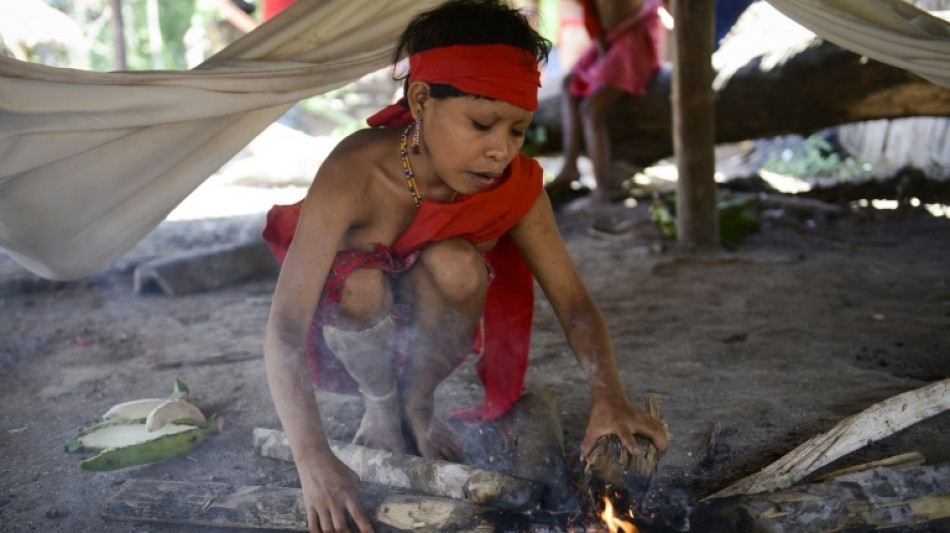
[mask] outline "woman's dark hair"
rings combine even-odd
[[[393,59],[394,65],[406,57],[433,48],[456,45],[499,44],[509,45],[525,49],[540,65],[546,61],[552,44],[534,30],[523,13],[511,7],[502,0],[450,0],[433,9],[422,13],[412,20],[399,38]],[[432,85],[433,96],[437,98],[464,95],[459,90],[447,85]]]

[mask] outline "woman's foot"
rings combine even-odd
[[[353,440],[354,444],[385,450],[397,453],[406,453],[407,445],[401,429],[401,411],[398,395],[394,387],[393,392],[385,397],[375,398],[364,394],[365,410],[359,427]]]
[[[580,179],[581,175],[577,167],[565,166],[552,181],[544,186],[550,196],[556,196],[571,190],[574,182]]]
[[[452,461],[458,461],[464,453],[464,444],[461,438],[446,424],[434,416],[431,397],[428,401],[414,401],[406,400],[404,404],[404,416],[417,450],[420,455],[425,458]]]

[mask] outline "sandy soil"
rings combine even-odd
[[[915,209],[892,212],[865,210],[833,218],[773,214],[761,232],[731,250],[698,256],[659,246],[659,235],[651,231],[624,238],[591,237],[586,215],[563,215],[560,221],[566,241],[589,288],[610,322],[622,379],[637,402],[652,391],[663,399],[663,415],[674,437],[670,453],[663,459],[651,493],[653,505],[676,527],[702,529],[685,518],[700,497],[762,467],[842,419],[878,401],[950,375],[950,222]],[[174,297],[134,294],[130,272],[140,261],[193,249],[256,238],[263,218],[260,212],[200,221],[167,221],[113,267],[94,278],[68,283],[41,281],[0,256],[0,451],[0,531],[174,531],[174,526],[103,522],[103,502],[128,478],[227,482],[237,485],[297,486],[292,465],[256,456],[251,443],[252,427],[280,427],[265,382],[260,343],[275,279],[263,279],[210,292]],[[78,470],[79,455],[64,453],[63,446],[83,426],[120,401],[167,395],[176,377],[185,381],[206,411],[224,415],[225,430],[186,456],[112,473],[94,474]],[[588,390],[545,301],[539,294],[527,385],[556,390],[569,460],[574,467],[589,408]],[[875,459],[914,449],[922,451],[930,464],[950,461],[950,414],[942,414],[849,456],[833,466]],[[351,438],[362,406],[348,397],[326,396],[325,416],[332,438]],[[470,365],[465,365],[439,389],[441,410],[477,401],[480,392]],[[644,218],[644,205],[634,209],[617,208],[616,217]],[[717,425],[717,447],[709,454],[708,437]]]

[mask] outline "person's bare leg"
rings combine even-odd
[[[487,289],[487,270],[481,258],[469,242],[459,239],[428,244],[416,266],[401,280],[400,291],[412,305],[412,335],[410,343],[411,351],[401,386],[404,415],[419,452],[423,457],[451,460],[457,460],[464,452],[464,443],[449,428],[434,417],[433,398],[436,388],[456,367],[462,350],[468,345],[482,313]]]
[[[580,155],[582,138],[582,130],[579,111],[581,101],[580,98],[570,93],[569,89],[571,76],[569,75],[564,78],[560,102],[561,103],[562,131],[563,166],[554,180],[545,186],[549,191],[560,190],[570,186],[570,184],[580,178],[580,174],[577,163]]]
[[[390,284],[384,273],[376,269],[354,271],[346,281],[340,306],[340,313],[336,324],[324,326],[324,339],[330,349],[341,362],[359,386],[366,408],[353,442],[357,444],[403,453],[407,448],[401,427],[401,408],[396,381],[391,362],[395,327],[391,313],[392,307],[392,296]]]
[[[611,160],[611,142],[607,122],[608,113],[623,94],[621,90],[606,86],[598,89],[584,100],[581,106],[580,114],[587,154],[591,161],[597,188],[592,196],[592,203],[597,204],[606,204],[610,203],[609,184],[609,175]]]

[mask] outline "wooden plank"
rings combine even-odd
[[[300,488],[241,486],[237,487],[222,483],[169,481],[133,479],[128,481],[106,502],[103,517],[109,520],[272,530],[307,531],[307,526]],[[508,523],[516,523],[524,518],[509,515],[495,509],[480,507],[456,500],[395,493],[380,495],[363,493],[362,503],[376,532],[416,531],[421,532],[452,531],[491,532]]]
[[[807,441],[761,471],[738,481],[704,499],[707,500],[751,493],[771,491],[788,487],[820,468],[845,455],[866,445],[891,435],[920,421],[950,409],[950,378],[898,395],[873,405],[865,410],[842,421],[829,431]]]
[[[491,471],[460,464],[395,453],[331,440],[330,445],[333,452],[342,462],[357,473],[362,481],[421,493],[433,496],[453,498],[475,504],[510,510],[528,510],[537,507],[541,497],[542,487],[539,483]],[[253,428],[254,445],[261,455],[292,462],[292,452],[284,432],[265,428]]]

